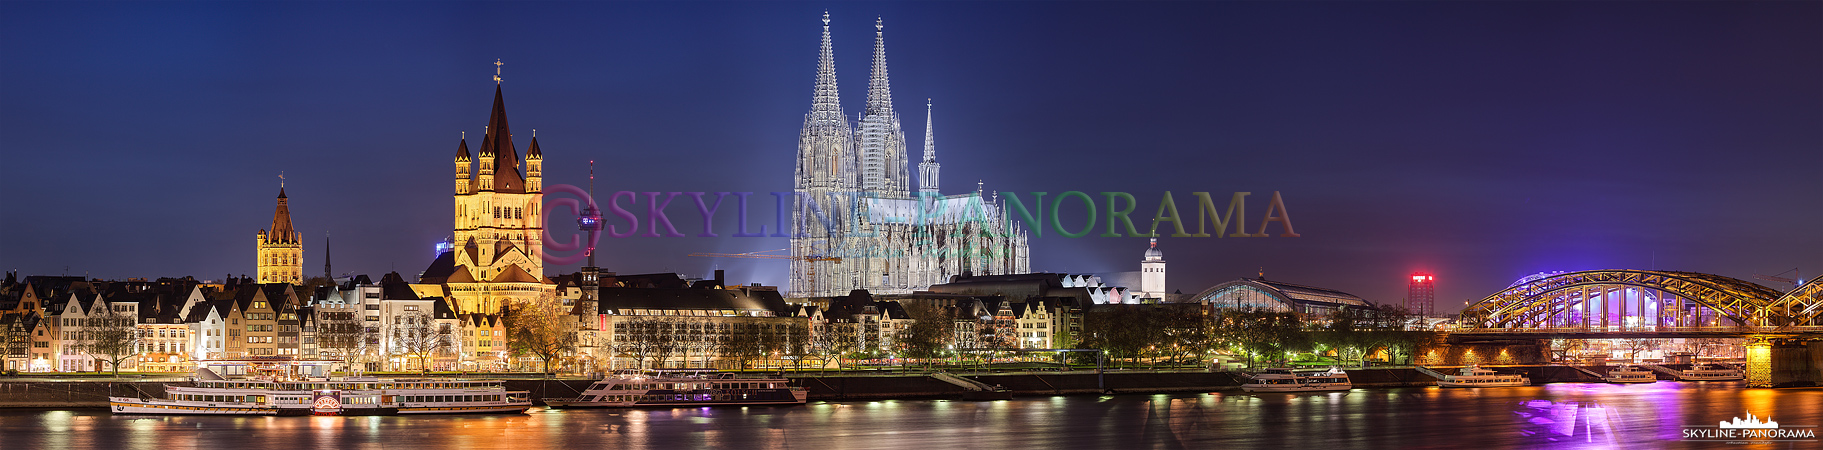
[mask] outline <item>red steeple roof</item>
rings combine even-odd
[[[293,227],[287,203],[288,199],[282,186],[277,201],[274,218],[270,230],[266,236],[267,242],[274,243],[298,243],[298,238]]]
[[[495,159],[495,170],[493,190],[497,192],[525,193],[525,182],[519,170],[519,159],[516,147],[513,142],[505,111],[501,88],[498,84],[486,135],[483,140],[481,154],[486,155],[492,154]]]

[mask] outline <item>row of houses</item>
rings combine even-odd
[[[257,283],[245,277],[207,283],[193,278],[113,281],[9,274],[0,284],[0,369],[24,372],[110,371],[113,358],[89,345],[110,320],[127,319],[136,333],[121,370],[184,372],[201,365],[238,361],[281,360],[319,361],[323,370],[442,370],[487,371],[522,370],[530,365],[526,355],[515,355],[509,345],[510,318],[503,311],[471,312],[452,309],[445,283],[413,283],[392,272],[375,282],[362,275],[311,289],[287,283]],[[844,296],[786,300],[775,287],[725,284],[719,272],[714,279],[687,279],[676,274],[577,273],[549,278],[547,301],[560,302],[574,345],[554,366],[570,373],[657,367],[735,368],[763,364],[829,364],[833,357],[874,358],[894,355],[901,350],[900,334],[916,322],[907,308],[935,311],[929,317],[948,322],[950,349],[1074,349],[1082,339],[1084,313],[1094,307],[1140,307],[1105,303],[1108,287],[1093,276],[1050,274],[960,276],[921,292],[877,296],[858,290]],[[1260,279],[1225,284],[1196,296],[1183,296],[1208,308],[1272,306],[1291,311],[1359,301],[1356,297],[1324,289],[1322,298],[1304,298],[1316,289]]]
[[[11,273],[0,284],[0,327],[5,345],[0,369],[27,372],[67,372],[111,370],[117,352],[127,357],[118,361],[120,370],[189,372],[204,361],[305,360],[341,361],[362,370],[427,368],[439,363],[453,368],[463,356],[502,359],[505,351],[504,322],[496,315],[455,315],[441,297],[421,298],[395,273],[374,284],[362,276],[337,286],[325,286],[300,295],[301,286],[285,283],[256,283],[246,278],[232,278],[220,283],[199,281],[194,278],[114,281],[92,280],[80,277],[18,277]],[[122,323],[133,328],[126,346],[110,346],[96,340]],[[436,359],[405,360],[414,353],[435,354]]]

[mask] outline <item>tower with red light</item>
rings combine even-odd
[[[1433,275],[1423,272],[1414,272],[1409,279],[1408,295],[1406,298],[1404,306],[1411,314],[1422,316],[1431,316],[1435,314],[1435,284]]]

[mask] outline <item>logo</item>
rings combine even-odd
[[[1729,421],[1724,421],[1719,423],[1719,428],[1724,429],[1777,429],[1779,424],[1775,421],[1770,421],[1770,417],[1765,420],[1757,419],[1753,414],[1749,413],[1746,420],[1736,417]]]
[[[1697,425],[1684,427],[1681,441],[1718,442],[1733,444],[1751,444],[1785,442],[1817,442],[1816,425],[1782,425],[1770,417],[1758,417],[1750,411],[1745,414],[1745,418],[1735,417],[1729,420],[1718,421],[1715,427]]]

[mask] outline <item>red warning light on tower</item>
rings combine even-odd
[[[1411,275],[1404,307],[1413,314],[1423,316],[1431,316],[1435,314],[1435,284],[1433,275],[1423,272],[1418,272]]]

